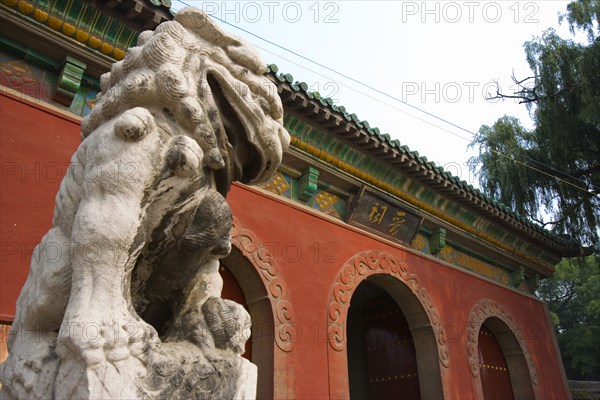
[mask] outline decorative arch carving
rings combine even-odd
[[[238,218],[233,217],[233,226],[231,234],[232,242],[254,266],[259,273],[260,278],[267,289],[268,296],[272,307],[275,324],[275,342],[279,349],[285,352],[291,352],[294,346],[294,339],[297,338],[297,328],[294,321],[295,319],[294,313],[289,296],[289,291],[287,285],[280,274],[280,270],[273,257],[268,250],[252,231],[246,228],[242,227]]]
[[[534,385],[538,386],[538,380],[536,370],[529,350],[526,342],[517,322],[503,306],[499,303],[489,299],[482,299],[475,304],[471,310],[468,321],[467,336],[468,339],[467,348],[469,368],[474,378],[479,378],[480,374],[478,348],[479,332],[483,323],[489,318],[496,318],[502,321],[511,331],[521,348],[529,370],[531,381]]]
[[[410,272],[407,264],[391,254],[383,251],[365,251],[355,255],[344,264],[334,281],[332,291],[329,298],[327,331],[328,343],[333,350],[340,352],[345,348],[346,321],[351,298],[354,291],[360,283],[370,276],[378,274],[388,274],[403,282],[411,291],[422,306],[428,317],[435,336],[438,349],[439,361],[442,366],[449,368],[450,362],[446,331],[442,326],[439,313],[432,301],[429,291],[421,285],[420,280],[416,274]]]

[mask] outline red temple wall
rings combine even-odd
[[[387,252],[406,262],[411,272],[417,275],[423,287],[428,289],[448,336],[447,343],[450,360],[449,368],[441,367],[445,394],[449,398],[472,398],[473,394],[467,358],[467,323],[471,309],[483,297],[500,303],[515,320],[524,336],[536,368],[539,383],[535,388],[536,396],[541,399],[565,397],[567,392],[543,303],[535,299],[430,258],[407,251],[402,247],[363,232],[308,208],[256,189],[235,184],[227,197],[233,212],[243,226],[255,234],[273,257],[287,286],[294,313],[295,330],[293,351],[276,353],[274,370],[287,371],[276,385],[293,387],[293,390],[275,390],[276,394],[294,392],[298,399],[327,399],[336,389],[337,377],[330,377],[329,346],[326,340],[328,307],[333,283],[343,264],[359,252],[376,250]],[[10,94],[0,93],[0,159],[2,167],[1,218],[2,267],[0,271],[0,316],[2,321],[12,321],[16,299],[27,274],[32,250],[50,227],[55,196],[61,180],[71,155],[79,144],[79,120]],[[332,369],[343,370],[346,366],[341,363]]]
[[[489,299],[501,304],[516,321],[525,339],[537,371],[539,385],[534,388],[537,398],[563,398],[567,390],[560,372],[560,363],[553,345],[553,338],[543,302],[429,258],[405,251],[401,247],[369,235],[307,208],[241,185],[234,185],[228,199],[234,214],[239,218],[241,225],[253,231],[270,251],[278,263],[283,277],[289,288],[299,331],[291,357],[296,365],[295,381],[307,383],[296,385],[296,395],[300,398],[329,398],[330,386],[326,336],[328,302],[334,280],[341,266],[357,253],[367,250],[379,250],[387,252],[406,262],[411,272],[417,275],[423,287],[428,289],[433,303],[441,317],[441,326],[447,330],[450,367],[443,371],[445,394],[448,398],[473,398],[467,352],[467,323],[471,309],[481,299]],[[327,260],[322,252],[317,256],[315,248],[324,249],[330,243],[335,243],[336,253]],[[246,212],[248,204],[252,204],[252,212]]]
[[[0,271],[0,320],[13,321],[16,299],[27,276],[32,252],[43,236],[51,226],[55,197],[61,181],[67,170],[70,159],[80,142],[79,119],[41,105],[23,95],[0,92],[0,244],[1,248],[0,259],[2,267]]]

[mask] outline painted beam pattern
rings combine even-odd
[[[63,35],[70,37],[92,49],[118,60],[123,59],[126,49],[133,45],[137,39],[138,31],[111,17],[97,8],[82,1],[64,0],[2,0],[2,4],[29,18],[38,23],[42,24]]]

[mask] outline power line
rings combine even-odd
[[[253,33],[243,28],[234,25],[226,21],[214,16],[211,17],[221,22],[244,32],[261,40],[296,56],[311,63],[316,65],[364,87],[391,99],[414,109],[429,116],[470,134],[474,136],[474,133],[441,117],[436,116],[436,115],[404,101],[392,95],[386,93],[368,84],[362,82],[347,75],[311,59],[296,52]]]
[[[470,139],[467,138],[440,126],[433,123],[401,109],[395,106],[385,102],[373,96],[340,82],[340,86],[341,85],[355,92],[371,99],[387,106],[402,113],[420,121],[444,131],[450,134],[466,141],[470,142]],[[326,79],[330,80],[335,81],[335,79],[325,75],[293,61],[280,55],[259,46],[255,44],[254,46],[266,52],[276,56],[293,64],[309,71]]]
[[[450,125],[458,128],[466,132],[475,137],[475,133],[446,120],[420,108],[395,97],[387,94],[366,84],[364,84],[344,74],[324,66],[318,62],[314,62],[303,56],[299,56],[305,59],[325,68],[333,72],[351,80],[401,103],[433,117]],[[452,135],[471,143],[471,139],[469,139],[440,126],[416,116],[366,93],[340,82],[341,85],[353,91],[385,105],[402,113],[446,132]],[[505,155],[493,149],[492,152],[533,170],[554,178],[567,184],[589,193],[598,194],[592,190],[581,187],[564,180],[557,176],[549,174],[543,171]],[[327,79],[334,80],[334,79],[300,64],[280,55],[254,44],[258,48],[269,53]],[[520,156],[570,178],[576,181],[586,184],[586,182],[567,173],[556,169],[550,166],[525,155]],[[596,186],[590,183],[589,185],[600,192]],[[298,55],[297,53],[290,50],[292,54]],[[215,17],[215,19],[222,21],[220,18]],[[262,37],[249,33],[259,38]],[[242,28],[238,29],[248,32]],[[268,43],[273,43],[265,39]],[[224,21],[231,26],[236,27]]]
[[[411,104],[395,96],[389,94],[316,61],[265,38],[245,29],[230,23],[213,15],[209,15],[214,19],[254,37],[331,72],[362,86],[392,100],[414,109],[433,118],[467,133],[475,138],[475,133],[454,123],[421,108]],[[600,195],[600,189],[593,185],[562,171],[556,169],[548,165],[524,155],[521,155],[525,158],[549,169],[596,189],[596,194],[593,190],[584,188],[567,181],[555,175],[550,174],[532,166],[500,153],[497,151],[493,150],[491,151],[503,157],[518,163],[518,164],[551,177],[559,181],[591,194]],[[407,112],[372,96],[340,82],[341,85],[353,91],[376,101],[416,119],[453,135],[470,143],[471,140],[446,129]],[[335,80],[296,62],[254,44],[258,48],[320,76],[335,81]],[[187,6],[192,6],[181,0],[175,0]]]
[[[596,193],[589,189],[584,188],[567,181],[561,179],[556,176],[543,171],[539,169],[526,164],[512,157],[510,157],[496,150],[492,150],[490,151],[498,155],[514,162],[520,165],[522,165],[544,175],[551,177],[560,181],[566,184],[581,190],[594,195],[599,195],[600,193]],[[594,184],[590,186],[595,187]]]

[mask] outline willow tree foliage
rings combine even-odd
[[[578,28],[587,34],[588,42],[584,44],[562,38],[551,28],[524,45],[527,60],[532,71],[531,76],[513,79],[517,89],[511,94],[503,93],[499,87],[496,98],[517,98],[529,111],[534,123],[534,129],[526,129],[515,117],[503,116],[491,126],[482,126],[471,145],[478,146],[480,155],[474,158],[472,165],[478,174],[482,188],[487,194],[511,207],[517,212],[537,221],[557,234],[567,234],[587,245],[594,245],[596,253],[592,257],[564,260],[558,265],[554,276],[542,282],[537,294],[549,305],[568,378],[600,380],[600,240],[600,29],[598,24],[600,12],[600,0],[577,0],[571,2],[562,18],[568,22],[573,34]]]
[[[591,256],[580,259],[565,259],[557,267],[553,276],[543,281],[538,290],[538,296],[547,302],[551,315],[566,371],[568,378],[576,380],[600,380],[600,266],[597,258]]]
[[[518,119],[507,116],[500,118],[491,126],[482,126],[470,146],[478,146],[480,155],[474,158],[472,165],[478,175],[483,190],[496,199],[558,234],[567,234],[587,245],[595,244],[599,250],[600,204],[600,30],[597,22],[600,11],[600,0],[578,0],[570,3],[562,18],[569,22],[572,32],[580,28],[587,33],[588,43],[583,44],[561,37],[551,28],[524,45],[527,60],[532,72],[531,76],[521,79],[513,78],[517,88],[512,94],[505,94],[499,89],[496,98],[516,98],[527,107],[533,119],[535,128],[531,130],[524,128]]]

